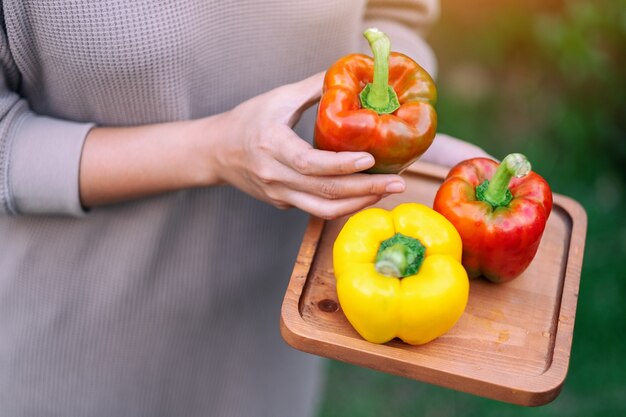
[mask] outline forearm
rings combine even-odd
[[[85,207],[90,207],[119,202],[176,190],[214,184],[218,181],[213,175],[208,159],[204,158],[206,145],[203,140],[209,133],[210,119],[176,122],[133,127],[96,127],[90,131],[85,142],[81,158],[79,183],[81,202]]]

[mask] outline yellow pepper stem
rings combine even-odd
[[[417,273],[423,261],[425,253],[425,248],[419,240],[396,232],[395,235],[381,243],[376,258],[375,269],[381,274],[393,277],[405,277]]]

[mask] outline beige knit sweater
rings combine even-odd
[[[279,85],[299,80],[327,67],[340,56],[365,47],[359,36],[365,26],[377,26],[391,34],[395,48],[411,54],[434,72],[433,60],[418,33],[438,14],[435,1],[293,0],[198,1],[188,0],[2,0],[0,42],[0,417],[149,416],[239,416],[295,417],[312,415],[321,377],[318,358],[290,349],[278,336],[279,309],[307,217],[303,212],[277,210],[229,187],[189,190],[82,212],[78,192],[79,164],[84,137],[93,125],[121,126],[195,118],[226,111],[246,99]],[[310,139],[312,111],[296,128],[303,138]]]

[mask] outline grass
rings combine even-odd
[[[440,59],[438,111],[441,131],[477,143],[499,159],[512,151],[526,153],[536,170],[549,181],[554,191],[575,198],[587,211],[588,227],[570,368],[563,390],[556,400],[545,406],[530,408],[502,403],[334,361],[328,361],[328,382],[318,417],[421,416],[427,417],[552,416],[613,416],[626,415],[626,270],[626,100],[623,71],[626,63],[626,2],[622,0],[570,1],[517,1],[474,0],[470,9],[463,0],[443,0],[441,22],[429,37]]]

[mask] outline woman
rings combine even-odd
[[[332,219],[358,210],[405,188],[400,176],[357,174],[374,162],[366,153],[332,153],[313,150],[308,142],[314,110],[305,113],[295,132],[291,128],[319,96],[323,70],[343,54],[366,48],[359,35],[366,26],[377,26],[391,36],[396,50],[405,51],[434,73],[434,60],[418,34],[436,17],[437,9],[433,1],[292,1],[198,2],[187,0],[152,2],[3,0],[2,4],[0,117],[0,416],[305,416],[313,413],[321,377],[318,358],[294,351],[281,341],[278,331],[279,308],[308,213]],[[449,157],[445,147],[457,142],[443,138],[432,147],[431,158]]]

